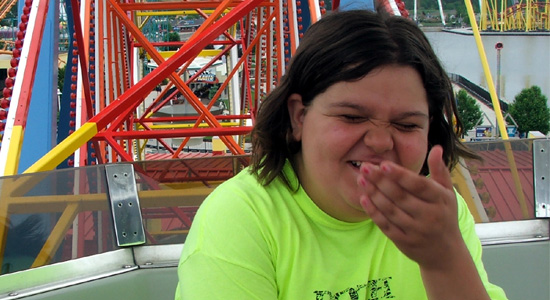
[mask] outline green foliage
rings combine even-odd
[[[208,99],[212,99],[215,95],[219,89],[220,85],[221,84],[214,84],[210,86],[209,92]]]
[[[180,37],[178,33],[176,32],[171,31],[164,35],[163,40],[165,42],[175,42],[180,41]],[[178,50],[179,47],[175,46],[168,46],[166,47],[162,47],[164,51],[174,51]]]
[[[6,14],[2,20],[0,20],[0,26],[16,26],[19,24],[18,19],[18,5],[16,4],[11,7],[10,11]]]
[[[186,15],[185,18],[187,20],[197,20],[203,18],[200,15],[196,14],[188,14],[190,15]]]
[[[548,100],[546,96],[542,94],[540,87],[536,86],[531,86],[533,87],[524,89],[515,97],[515,101],[508,106],[508,111],[518,126],[518,131],[521,133],[526,133],[530,131],[539,131],[546,135],[550,130],[550,110],[547,103]]]
[[[483,115],[478,103],[475,99],[468,95],[466,91],[461,89],[456,96],[458,112],[458,115],[464,126],[464,131],[466,132],[472,129],[476,126]]]
[[[463,2],[460,3],[463,5],[456,5],[456,17],[459,19],[461,19],[463,24],[465,24],[465,26],[469,27],[471,26],[470,21],[467,10]]]
[[[62,66],[64,67],[58,68],[58,87],[59,91],[63,92],[64,80],[66,66]]]
[[[426,0],[422,1],[417,1],[417,8],[419,12],[424,11],[439,11],[439,6],[437,0]],[[464,1],[460,0],[443,0],[442,4],[444,11],[447,11],[459,9],[459,7],[465,7]],[[414,0],[404,0],[407,9],[411,12],[414,10]],[[475,0],[472,3],[474,10],[479,11],[478,9],[479,5]]]
[[[456,26],[464,25],[469,27],[470,23],[465,4],[463,0],[444,0],[442,4],[448,25],[454,24]],[[426,0],[424,1],[418,1],[417,6],[417,20],[425,26],[431,23],[441,24],[440,18],[438,0]],[[414,11],[414,0],[404,0],[406,9],[410,11],[410,18],[412,18]],[[479,12],[479,6],[477,2],[473,0],[472,4],[474,8],[474,11]],[[454,14],[455,19],[451,19]]]

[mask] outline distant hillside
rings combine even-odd
[[[456,10],[461,11],[462,9],[466,12],[464,1],[462,0],[442,0],[442,4],[445,11],[452,10]],[[417,3],[418,7],[418,11],[424,11],[428,12],[430,11],[439,10],[438,4],[438,0],[418,0]],[[404,0],[407,9],[412,11],[414,7],[414,0]],[[475,9],[477,9],[478,5],[475,1],[472,3]]]
[[[439,11],[438,2],[437,0],[417,0],[418,9],[417,13],[422,14],[423,12],[427,14],[432,12]],[[466,10],[465,5],[463,0],[442,0],[442,4],[445,11],[453,11],[463,12],[466,16]],[[412,12],[414,8],[414,0],[403,0],[405,3],[407,9]],[[325,7],[329,10],[332,6],[332,0],[325,0]],[[477,12],[479,6],[477,1],[473,1],[472,4]]]
[[[460,0],[441,0],[447,25],[448,26],[456,27],[469,26],[470,24],[464,1]],[[430,24],[441,24],[438,2],[437,0],[417,0],[417,20],[424,25],[431,26]],[[413,16],[414,6],[414,0],[403,0],[405,3],[405,7],[409,10],[411,17]],[[476,1],[472,1],[474,11],[478,11],[479,6]]]
[[[447,25],[460,27],[461,25],[469,26],[469,20],[467,16],[467,11],[463,0],[441,0],[444,11]],[[430,26],[430,23],[441,24],[439,9],[437,0],[417,0],[417,20],[425,25]],[[404,0],[406,9],[410,11],[410,16],[412,19],[414,8],[414,0]],[[325,7],[329,10],[332,6],[332,0],[325,0]],[[479,11],[479,6],[477,1],[473,1],[472,4],[475,11]]]

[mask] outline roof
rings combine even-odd
[[[528,147],[521,149],[516,148],[511,151],[512,155],[507,155],[506,151],[501,147],[496,147],[492,149],[489,147],[486,149],[476,149],[476,153],[483,158],[483,162],[468,161],[467,165],[470,170],[470,174],[490,221],[508,221],[534,218],[533,164],[531,151]],[[517,176],[515,176],[513,170],[510,166],[516,164]],[[502,143],[497,144],[502,146]]]
[[[202,182],[206,185],[211,181],[222,181],[230,178],[243,167],[249,165],[249,155],[240,156],[234,155],[227,155],[223,153],[209,152],[181,152],[178,159],[172,159],[172,154],[146,154],[146,161],[136,163],[141,164],[141,169],[150,177],[159,182],[167,183]],[[237,162],[241,167],[236,167]]]
[[[510,151],[512,155],[508,157],[503,142],[485,142],[465,143],[481,157],[484,161],[468,160],[467,165],[478,195],[490,221],[495,222],[528,219],[534,218],[534,195],[532,154],[529,140],[515,140],[512,144]],[[233,176],[233,169],[232,165],[235,155],[217,154],[210,152],[181,152],[179,158],[185,158],[184,163],[179,159],[171,159],[171,154],[147,154],[147,174],[152,177],[164,182],[226,180]],[[517,172],[518,185],[514,179],[514,173],[510,166],[515,164]],[[522,197],[518,197],[518,187],[520,188]],[[159,160],[152,163],[151,160]]]

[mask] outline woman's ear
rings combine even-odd
[[[291,94],[287,100],[287,105],[291,123],[292,129],[292,135],[295,141],[301,141],[302,137],[302,132],[304,117],[306,112],[306,108],[302,102],[302,96],[298,94],[294,93],[295,94]]]

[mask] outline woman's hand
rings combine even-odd
[[[451,261],[457,249],[465,248],[458,224],[456,196],[452,186],[451,175],[442,158],[443,149],[439,146],[435,146],[428,155],[429,177],[420,175],[391,162],[382,162],[379,167],[365,162],[361,167],[361,174],[358,178],[359,185],[364,188],[364,193],[361,197],[360,202],[363,208],[377,225],[395,244],[403,253],[416,262],[423,268],[446,268],[446,264]]]
[[[361,197],[360,202],[363,208],[377,225],[395,244],[403,253],[419,264],[426,292],[430,300],[489,299],[471,256],[461,234],[458,223],[457,201],[453,188],[450,173],[442,159],[443,149],[439,146],[434,146],[428,156],[429,177],[422,176],[391,162],[383,162],[378,166],[364,163],[361,167],[361,174],[358,178],[358,184],[364,188],[365,193]]]

